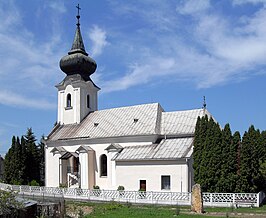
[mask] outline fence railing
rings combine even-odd
[[[11,190],[16,192],[19,194],[32,195],[44,197],[44,196],[51,197],[61,197],[69,199],[89,200],[98,201],[109,201],[128,202],[133,203],[156,204],[179,205],[191,205],[191,193],[187,192],[161,192],[145,191],[147,192],[139,191],[127,191],[105,190],[94,190],[74,188],[45,187],[29,186],[24,186],[12,185],[0,183],[0,189],[5,190]],[[259,207],[265,197],[265,193],[262,192],[258,193],[203,193],[203,202],[204,206],[229,207],[246,206],[250,206]]]

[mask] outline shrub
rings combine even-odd
[[[67,188],[68,187],[66,183],[60,183],[59,186],[59,188]]]
[[[117,189],[117,191],[124,191],[125,190],[124,186],[119,185]]]
[[[33,180],[27,185],[32,186],[40,186],[40,184],[35,180]]]

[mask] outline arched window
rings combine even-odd
[[[104,154],[100,156],[100,176],[107,176],[107,156]]]
[[[67,94],[67,100],[66,105],[67,109],[69,107],[71,107],[71,94]]]
[[[87,95],[87,108],[90,108],[90,95]]]

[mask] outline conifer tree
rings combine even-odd
[[[261,134],[261,145],[259,153],[260,151],[260,162],[259,160],[260,167],[259,171],[261,175],[262,179],[261,184],[261,189],[265,191],[266,191],[266,131],[262,131]]]
[[[207,177],[208,183],[207,190],[211,192],[219,192],[218,182],[221,176],[221,153],[222,155],[221,146],[221,130],[219,124],[214,121],[213,118],[210,118],[207,132],[206,149],[207,155],[208,169],[207,167],[208,173]]]
[[[261,173],[259,169],[260,165],[260,155],[259,153],[261,145],[261,140],[260,131],[255,129],[253,125],[249,128],[248,132],[245,132],[243,136],[241,149],[240,160],[240,191],[243,192],[257,192],[261,190],[262,186],[261,181],[262,183],[262,177]]]
[[[195,179],[196,183],[200,183],[200,168],[202,157],[201,159],[202,153],[202,136],[201,132],[202,124],[202,118],[200,117],[198,117],[195,129],[194,145],[193,152],[193,159],[194,177],[194,181]]]
[[[240,153],[241,155],[241,136],[239,132],[237,131],[236,131],[233,136],[233,145],[236,149],[236,168],[235,183],[235,187],[232,192],[241,192],[240,181],[241,179],[240,174],[241,158]]]
[[[26,167],[25,172],[26,182],[29,183],[34,180],[37,181],[39,181],[40,176],[39,167],[39,151],[37,146],[36,145],[36,139],[34,134],[31,128],[28,128],[25,136],[25,141],[26,159]]]
[[[217,189],[221,192],[231,192],[232,188],[232,183],[234,180],[234,178],[232,178],[235,174],[234,170],[234,166],[236,157],[236,151],[235,154],[232,150],[231,151],[233,142],[232,137],[231,129],[229,124],[226,124],[223,130],[222,129],[221,148],[221,176],[217,184]]]
[[[208,118],[207,114],[206,116],[201,118],[199,117],[197,121],[195,132],[194,145],[193,154],[193,158],[194,164],[193,162],[194,174],[194,178],[195,182],[201,184],[203,191],[206,187],[205,182],[205,178],[207,165],[206,160],[206,151],[205,147],[206,143],[206,135],[208,119]]]
[[[11,182],[13,179],[13,167],[12,158],[14,151],[14,150],[16,139],[14,135],[12,138],[12,143],[10,148],[5,156],[4,163],[4,181],[7,183],[11,184]]]
[[[45,181],[45,151],[44,153],[45,146],[43,142],[44,138],[44,136],[42,136],[42,140],[41,138],[40,142],[38,146],[39,148],[39,165],[40,169],[39,167],[40,177],[40,185],[44,185]]]

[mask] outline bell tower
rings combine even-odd
[[[63,124],[68,124],[79,123],[91,112],[98,110],[98,92],[100,88],[96,86],[90,77],[95,71],[97,67],[96,63],[86,52],[81,33],[80,26],[80,17],[79,12],[80,8],[78,4],[78,14],[76,17],[77,19],[76,30],[73,43],[71,49],[66,56],[62,57],[60,61],[60,68],[66,75],[63,81],[55,86],[58,90],[58,117],[57,122]]]

